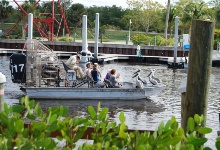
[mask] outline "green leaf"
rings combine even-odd
[[[183,128],[179,128],[178,131],[178,135],[182,137],[182,136],[186,136],[185,135]]]
[[[212,132],[212,129],[207,127],[200,127],[199,129],[198,127],[198,132],[201,134],[207,134]]]
[[[147,150],[145,146],[143,145],[138,145],[137,148],[137,150]]]
[[[82,138],[85,132],[85,131],[84,127],[83,129],[80,129],[79,133],[78,131],[75,137],[74,138],[73,142],[77,142],[78,140]]]
[[[0,114],[0,121],[5,124],[8,124],[8,120],[9,121],[7,116],[5,114],[1,113]]]
[[[38,102],[35,107],[35,111],[38,117],[42,116],[42,110]]]
[[[178,137],[174,137],[169,141],[171,145],[175,146],[175,145],[179,143],[182,139],[181,137],[177,136]]]
[[[29,103],[29,97],[27,96],[24,97],[24,102],[25,106],[28,110],[29,111],[30,110]]]
[[[164,122],[161,122],[158,128],[158,135],[161,135],[163,131],[164,127]]]
[[[168,120],[164,128],[164,131],[166,131],[170,129],[171,124],[171,120]]]
[[[182,146],[180,150],[195,150],[193,145],[191,144],[187,144],[186,146]]]
[[[101,103],[99,102],[98,101],[97,112],[100,112],[101,108]]]
[[[218,150],[220,149],[220,141],[216,141],[215,145],[217,149]]]
[[[24,143],[26,144],[22,145],[21,149],[24,150],[31,150],[32,148],[32,143],[28,142],[30,143]]]
[[[187,122],[187,129],[192,132],[193,130],[194,132],[194,125],[195,127],[194,121],[192,117],[190,117]]]
[[[171,128],[175,131],[178,129],[178,122],[176,121],[171,124]]]
[[[6,115],[9,115],[9,109],[7,104],[5,102],[4,105],[4,111]]]
[[[96,112],[94,108],[92,106],[88,106],[88,112],[92,119],[95,120],[96,118]]]
[[[57,120],[57,114],[53,114],[50,119],[49,122],[49,124],[51,124]]]
[[[120,130],[125,131],[127,128],[127,126],[123,123],[121,124],[120,125]]]
[[[51,143],[51,139],[47,138],[46,139],[38,140],[33,143],[39,148],[42,147],[46,147],[47,146]]]
[[[45,130],[47,126],[45,122],[33,122],[32,129],[32,130],[36,130],[41,131]]]
[[[18,120],[16,121],[14,126],[17,133],[21,133],[23,131],[24,127],[24,121],[22,120]]]
[[[33,109],[35,105],[35,101],[34,100],[30,100],[32,101],[29,101],[29,105],[30,109]]]
[[[195,113],[194,118],[195,123],[199,124],[200,123],[201,123],[200,117],[197,113],[196,115]]]
[[[103,120],[106,119],[106,115],[108,114],[108,108],[104,108],[104,110],[103,108],[98,117],[99,120]]]
[[[27,118],[31,120],[35,120],[37,117],[31,114],[29,114],[28,113]]]
[[[127,138],[127,134],[122,130],[120,130],[119,133],[119,137],[121,137],[121,138],[126,140]]]
[[[192,144],[195,146],[200,146],[204,145],[204,144],[207,140],[207,138],[202,138],[198,139],[195,139],[190,142]]]
[[[50,124],[47,128],[47,132],[51,132],[55,131],[60,127],[56,124],[58,123],[54,123]]]
[[[212,149],[208,147],[204,147],[206,148],[203,148],[203,150],[212,150]]]
[[[24,110],[24,107],[20,105],[13,105],[12,108],[13,112],[20,113]]]
[[[121,123],[124,123],[125,122],[125,118],[123,110],[121,113],[120,111],[119,119]]]

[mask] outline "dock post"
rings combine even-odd
[[[210,78],[212,63],[212,56],[214,36],[214,22],[211,21],[193,20],[192,23],[190,43],[189,60],[187,79],[186,94],[182,96],[181,121],[181,125],[185,131],[187,126],[187,121],[189,117],[194,117],[195,114],[202,115],[204,115],[204,121],[205,119],[204,126],[206,122],[208,102],[208,96],[210,84]]]
[[[95,28],[95,36],[94,51],[94,59],[97,60],[98,60],[98,46],[99,32],[99,13],[96,13],[96,17]]]
[[[174,42],[174,67],[177,62],[177,55],[178,41],[178,22],[179,18],[177,15],[175,18],[175,29]]]
[[[30,13],[28,15],[28,39],[33,39],[33,15],[34,14]]]
[[[4,107],[4,83],[6,82],[6,78],[5,75],[3,75],[0,71],[0,112],[3,111]]]

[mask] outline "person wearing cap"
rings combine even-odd
[[[88,62],[86,65],[86,72],[85,70],[86,75],[90,76],[92,68],[92,66],[91,62]]]
[[[93,77],[94,82],[94,86],[98,87],[102,87],[106,86],[106,83],[101,81],[102,76],[101,75],[100,71],[99,70],[99,65],[96,63],[94,63],[93,68],[91,71],[91,74],[90,72],[92,79]]]
[[[80,67],[76,65],[79,61],[81,59],[80,55],[72,55],[74,56],[70,56],[70,58],[66,61],[66,65],[71,69],[75,71],[76,71],[77,76],[79,76],[79,78],[85,78],[86,76],[83,72],[81,67]]]

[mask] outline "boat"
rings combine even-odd
[[[93,81],[89,76],[84,79],[78,79],[75,71],[70,69],[66,66],[64,62],[60,61],[56,55],[52,50],[50,50],[38,41],[34,40],[30,40],[26,42],[27,47],[26,53],[22,54],[14,54],[10,57],[10,61],[12,81],[15,83],[21,83],[21,88],[31,99],[44,100],[81,100],[88,100],[92,99],[97,100],[114,100],[118,99],[123,100],[134,100],[147,98],[160,92],[166,87],[163,83],[152,84],[149,79],[149,81],[140,80],[140,70],[134,73],[134,77],[136,77],[136,83],[130,82],[120,82],[121,88],[111,88],[108,82],[106,82],[106,86],[102,88],[96,87]],[[19,59],[22,63],[18,62]],[[26,61],[23,60],[25,57]]]

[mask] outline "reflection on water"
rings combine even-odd
[[[166,86],[166,88],[160,93],[156,95],[152,96],[148,99],[131,101],[113,100],[109,101],[105,100],[101,101],[101,107],[109,107],[109,113],[110,117],[114,119],[118,122],[118,117],[120,112],[124,111],[126,118],[126,123],[130,129],[141,129],[154,130],[158,126],[161,121],[165,122],[173,116],[175,116],[180,123],[181,119],[181,94],[177,91],[182,79],[186,77],[186,70],[180,69],[176,70],[168,69],[166,65],[157,65],[131,63],[124,63],[120,62],[116,63],[101,65],[100,69],[104,77],[108,70],[108,69],[115,68],[121,75],[123,81],[130,81],[135,82],[135,79],[132,78],[132,73],[136,71],[137,69],[141,69],[141,76],[146,79],[151,69],[156,69],[156,76],[159,77]],[[217,135],[217,130],[219,130],[219,122],[218,118],[220,97],[219,98],[220,91],[219,87],[220,79],[220,68],[212,68],[212,73],[210,89],[209,96],[208,107],[207,126],[212,128],[213,132],[207,136],[209,139],[208,146],[214,148],[215,139]],[[87,111],[87,107],[90,106],[97,107],[99,101],[92,100],[76,101],[52,101],[45,100],[36,102],[40,102],[43,109],[50,107],[63,105],[68,107],[70,115],[74,116],[78,116],[85,115]],[[0,57],[0,64],[1,72],[6,75],[7,81],[5,85],[5,101],[10,104],[18,102],[18,98],[23,94],[19,89],[17,85],[12,83],[10,78],[9,63],[9,57]]]

